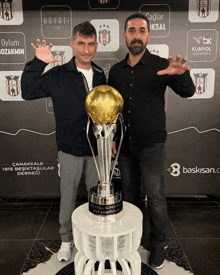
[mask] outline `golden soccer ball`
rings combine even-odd
[[[103,125],[112,123],[117,117],[119,113],[121,113],[123,109],[123,99],[120,93],[114,88],[110,86],[106,85],[101,85],[96,87],[87,95],[87,96],[85,104],[86,110],[87,112],[91,117],[95,123]]]

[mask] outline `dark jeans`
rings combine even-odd
[[[164,245],[166,238],[165,230],[168,222],[166,199],[165,200],[164,190],[165,186],[164,181],[164,167],[165,151],[163,143],[158,143],[152,147],[143,149],[141,152],[127,156],[120,153],[119,160],[119,168],[121,172],[122,188],[123,190],[124,200],[129,202],[139,207],[141,200],[140,191],[141,181],[144,185],[145,193],[147,195],[150,214],[150,220],[151,232],[149,236],[149,240],[152,246],[157,246]]]

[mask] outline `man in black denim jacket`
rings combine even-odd
[[[98,44],[96,41],[96,30],[89,22],[85,22],[76,26],[73,30],[73,41],[71,41],[71,46],[75,55],[68,63],[55,67],[44,74],[42,74],[45,68],[48,64],[58,60],[51,57],[50,52],[52,45],[46,46],[46,41],[42,40],[42,46],[39,39],[37,40],[38,48],[33,43],[32,45],[35,50],[35,58],[26,64],[21,80],[22,96],[25,100],[33,100],[48,97],[52,98],[56,123],[56,137],[60,167],[61,183],[61,196],[59,222],[61,226],[60,231],[62,243],[59,251],[57,257],[59,261],[68,261],[71,256],[71,248],[73,243],[71,215],[75,208],[77,189],[82,173],[85,172],[85,180],[88,190],[97,184],[98,177],[91,151],[86,136],[86,128],[87,114],[85,108],[85,100],[87,95],[91,89],[97,86],[106,84],[106,79],[102,69],[92,62],[92,60],[97,50]]]

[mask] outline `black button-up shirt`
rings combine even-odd
[[[173,89],[173,91],[183,97],[191,97],[195,91],[195,87],[188,71],[181,75],[163,75],[161,76],[157,75],[158,71],[166,69],[169,65],[169,60],[152,54],[147,49],[139,63],[132,67],[127,63],[128,56],[122,61],[113,66],[110,71],[108,84],[118,90],[124,98],[124,108],[122,113],[125,121],[126,131],[122,145],[121,152],[129,154],[133,151],[138,151],[157,143],[165,143],[167,134],[166,130],[165,109],[165,103],[164,96],[167,86]]]

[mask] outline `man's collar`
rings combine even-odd
[[[148,49],[146,47],[146,50],[144,54],[140,60],[137,64],[139,63],[146,64],[147,64],[148,60],[149,62],[150,53]],[[124,61],[125,61],[123,65],[124,66],[129,66],[127,62],[128,61],[129,53],[127,53]]]
[[[66,71],[74,71],[78,72],[75,62],[75,56],[73,56],[73,57],[67,64]]]

